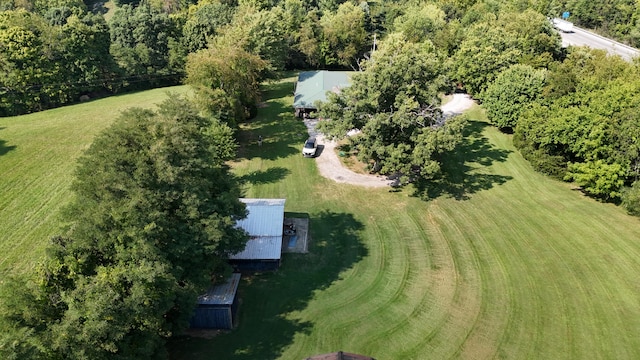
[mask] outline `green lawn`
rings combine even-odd
[[[168,91],[179,93],[187,91],[187,87],[174,87],[111,97],[80,104],[17,117],[0,118],[0,276],[13,271],[20,272],[30,269],[40,257],[49,238],[59,233],[58,215],[62,206],[68,202],[70,195],[69,186],[72,181],[76,158],[90,145],[94,136],[109,125],[124,109],[135,106],[148,107],[160,102]]]
[[[320,177],[313,160],[299,155],[307,130],[292,112],[293,78],[266,86],[265,101],[257,119],[243,125],[239,135],[241,148],[233,169],[246,183],[247,197],[286,197],[286,211],[311,218],[310,254],[284,255],[282,270],[245,279],[240,286],[241,303],[238,328],[211,339],[179,338],[169,344],[173,359],[302,359],[310,355],[341,350],[387,359],[496,358],[521,359],[640,359],[640,280],[640,220],[626,215],[620,208],[588,199],[570,185],[536,174],[512,146],[511,138],[486,125],[482,112],[475,108],[464,145],[458,153],[447,157],[445,180],[395,192],[388,189],[369,189],[335,183]],[[121,109],[131,106],[152,106],[165,96],[163,89],[126,95],[21,117],[0,120],[0,272],[27,271],[39,257],[48,237],[57,232],[57,213],[68,199],[74,160],[89,145],[94,135],[112,122]],[[263,147],[257,147],[257,136],[264,136]]]
[[[241,302],[238,328],[211,339],[179,338],[171,344],[173,359],[294,359],[341,350],[366,354],[381,359],[442,359],[447,358],[640,359],[640,280],[640,220],[626,215],[621,209],[586,198],[569,184],[555,181],[534,172],[512,145],[511,138],[488,126],[480,109],[473,110],[466,143],[458,153],[447,158],[446,180],[397,192],[386,189],[368,189],[334,183],[319,177],[314,161],[299,156],[306,129],[291,113],[293,78],[284,83],[269,85],[267,107],[260,109],[259,118],[243,126],[241,157],[234,165],[236,173],[247,181],[247,197],[287,197],[286,211],[310,217],[312,242],[309,255],[285,255],[281,271],[244,280],[240,290]],[[254,143],[258,135],[265,135],[266,143],[261,149]]]
[[[109,1],[101,0],[84,0],[85,4],[87,5],[87,9],[92,12],[101,14],[104,16],[105,20],[109,21],[113,14],[117,6],[116,5],[113,0],[107,0]]]

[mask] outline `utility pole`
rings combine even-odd
[[[372,54],[376,51],[376,35],[378,34],[374,33],[373,45]]]

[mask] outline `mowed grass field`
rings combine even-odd
[[[281,270],[245,278],[240,287],[241,302],[237,328],[208,339],[180,337],[170,343],[171,359],[302,359],[311,355],[341,350],[365,354],[381,359],[507,358],[512,359],[640,359],[640,220],[626,215],[620,208],[588,199],[570,185],[536,174],[512,146],[511,138],[487,125],[480,109],[473,110],[464,146],[445,160],[445,180],[424,187],[390,191],[334,183],[319,176],[314,160],[299,155],[307,131],[301,121],[294,118],[291,109],[294,77],[265,86],[265,103],[256,119],[241,126],[239,156],[232,164],[235,173],[245,182],[246,197],[285,197],[287,215],[310,217],[311,240],[308,254],[285,254]],[[153,91],[116,97],[21,117],[0,119],[0,269],[3,273],[28,271],[41,254],[48,237],[56,233],[58,211],[68,200],[75,158],[88,147],[95,134],[110,124],[122,108],[153,105],[165,98],[165,88]],[[259,134],[265,138],[262,148],[256,144]]]
[[[485,124],[481,109],[473,109],[465,143],[457,153],[446,158],[446,180],[422,189],[409,188],[398,192],[339,184],[320,177],[314,161],[299,155],[306,135],[303,123],[292,116],[293,78],[267,87],[265,107],[260,109],[258,118],[242,127],[240,157],[233,165],[235,172],[246,181],[247,197],[287,198],[286,209],[292,215],[310,217],[312,239],[309,254],[285,254],[281,270],[245,279],[240,288],[241,302],[237,329],[210,339],[180,338],[171,343],[172,359],[302,359],[312,355],[341,350],[369,355],[379,359],[491,359],[640,359],[640,220],[626,215],[620,208],[587,198],[569,184],[555,181],[534,172],[513,146],[510,137]],[[263,146],[258,148],[256,140],[259,135],[266,137]]]
[[[188,87],[181,86],[116,96],[75,105],[17,117],[0,118],[0,277],[9,273],[28,271],[39,260],[50,237],[59,234],[59,211],[68,201],[71,195],[69,190],[77,157],[89,147],[95,135],[110,125],[122,110],[132,107],[151,107],[160,102],[166,97],[167,92],[186,93]]]

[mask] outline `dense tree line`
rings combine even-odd
[[[620,203],[632,214],[640,215],[640,184],[638,180],[640,173],[640,119],[638,115],[640,76],[638,63],[629,63],[618,57],[608,55],[603,51],[584,48],[571,48],[565,57],[550,63],[545,67],[537,69],[529,65],[517,64],[502,70],[479,96],[482,100],[490,122],[505,131],[514,133],[514,144],[536,170],[562,180],[575,182],[587,194],[605,201]]]
[[[575,48],[564,61],[550,68],[543,87],[537,86],[538,96],[528,103],[524,103],[515,130],[515,143],[538,170],[563,179],[576,182],[586,193],[605,200],[619,201],[624,199],[625,188],[632,186],[640,174],[640,154],[639,150],[640,120],[638,116],[640,76],[638,65],[626,62],[617,57],[608,56],[602,51]]]
[[[82,95],[99,96],[129,89],[176,84],[180,81],[183,69],[172,66],[170,59],[172,39],[176,38],[177,29],[167,15],[148,6],[133,7],[126,5],[116,11],[108,23],[101,14],[89,13],[82,2],[59,0],[44,8],[35,3],[33,12],[18,8],[0,12],[0,77],[0,115],[16,115],[58,106],[78,101]]]
[[[83,96],[101,96],[123,91],[178,84],[185,78],[185,66],[188,55],[207,48],[214,38],[222,37],[269,63],[260,76],[264,78],[275,75],[273,71],[288,68],[323,67],[355,68],[370,45],[370,14],[367,6],[341,1],[321,1],[317,3],[298,0],[274,1],[226,1],[222,0],[186,1],[118,1],[116,9],[107,22],[98,8],[89,8],[80,0],[40,1],[36,0],[0,1],[0,89],[0,116],[22,114],[76,102]]]
[[[73,186],[75,197],[65,211],[67,230],[50,241],[46,257],[35,273],[6,281],[0,290],[0,357],[7,359],[136,359],[165,358],[164,339],[186,329],[198,296],[215,280],[225,274],[227,256],[243,249],[249,237],[235,225],[246,213],[238,184],[225,162],[235,156],[233,132],[224,122],[202,116],[184,99],[172,97],[154,111],[134,108],[123,113],[111,127],[98,136],[80,160]]]
[[[379,2],[348,0],[146,0],[114,1],[117,6],[106,21],[104,15],[106,9],[91,1],[69,0],[0,0],[0,99],[0,116],[21,114],[77,102],[84,95],[91,97],[107,95],[119,92],[181,83],[187,75],[185,68],[189,54],[205,49],[218,37],[235,42],[245,50],[267,62],[268,66],[260,73],[261,79],[276,76],[274,71],[285,69],[359,69],[360,62],[369,56],[375,39],[380,39],[392,32],[403,32],[412,41],[428,39],[452,56],[462,38],[462,28],[474,22],[478,14],[486,12],[472,0],[446,0],[418,1],[402,0]]]
[[[375,38],[380,39],[390,32],[403,32],[412,41],[428,39],[451,55],[457,50],[462,27],[474,21],[464,19],[467,10],[477,7],[474,1],[452,0],[436,0],[427,6],[417,1],[362,2],[353,0],[274,0],[270,1],[248,0],[174,0],[116,1],[118,6],[106,21],[102,14],[104,9],[78,0],[5,0],[0,2],[0,89],[0,116],[22,114],[76,102],[84,95],[94,97],[130,90],[178,84],[187,76],[185,68],[189,55],[208,48],[212,42],[234,43],[249,53],[259,56],[267,65],[260,74],[261,79],[275,76],[275,72],[284,69],[322,68],[335,69],[359,69],[360,61],[369,56]]]
[[[638,4],[624,0],[596,3],[580,0],[537,0],[525,2],[464,0],[444,0],[367,2],[348,0],[125,0],[114,1],[118,7],[107,22],[101,15],[103,8],[86,5],[82,0],[1,0],[0,5],[0,64],[2,76],[0,83],[0,115],[22,114],[78,101],[81,95],[99,96],[132,89],[141,89],[180,83],[184,78],[187,55],[207,47],[211,39],[221,34],[243,38],[245,49],[268,61],[272,69],[335,68],[356,69],[372,48],[374,33],[379,39],[392,32],[402,32],[412,41],[426,38],[455,58],[454,78],[465,82],[470,91],[482,91],[499,71],[516,63],[524,63],[539,68],[558,56],[559,46],[545,18],[570,11],[576,23],[611,34],[635,45],[640,37],[637,27]]]
[[[553,31],[544,15],[549,15],[549,8],[559,12],[558,2],[532,2],[528,4],[484,1],[471,5],[459,19],[465,30],[459,30],[459,46],[453,47],[450,77],[464,86],[467,91],[482,102],[490,122],[505,131],[514,133],[514,144],[537,170],[563,180],[575,182],[588,195],[607,201],[620,203],[632,214],[640,215],[640,168],[638,100],[638,64],[628,62],[600,51],[583,48],[561,49],[558,35]],[[570,5],[586,6],[588,2],[576,2]],[[457,20],[450,18],[448,27]],[[590,2],[595,8],[601,5]]]
[[[35,111],[76,101],[81,94],[102,87],[107,88],[116,84],[109,80],[118,76],[114,62],[109,53],[109,38],[108,27],[103,17],[82,12],[62,11],[47,18],[38,14],[20,10],[0,12],[0,115],[12,115]]]

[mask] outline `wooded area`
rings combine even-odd
[[[228,271],[227,256],[243,249],[248,238],[244,230],[235,227],[236,221],[246,216],[245,206],[239,200],[241,194],[238,182],[224,162],[236,156],[232,131],[225,124],[200,117],[187,101],[174,96],[162,103],[157,112],[134,108],[123,113],[113,125],[98,136],[80,160],[73,186],[74,197],[62,215],[67,226],[62,235],[51,239],[46,257],[34,272],[5,280],[0,290],[0,354],[4,358],[72,358],[103,359],[111,356],[127,358],[165,358],[164,339],[187,328],[197,296]]]

